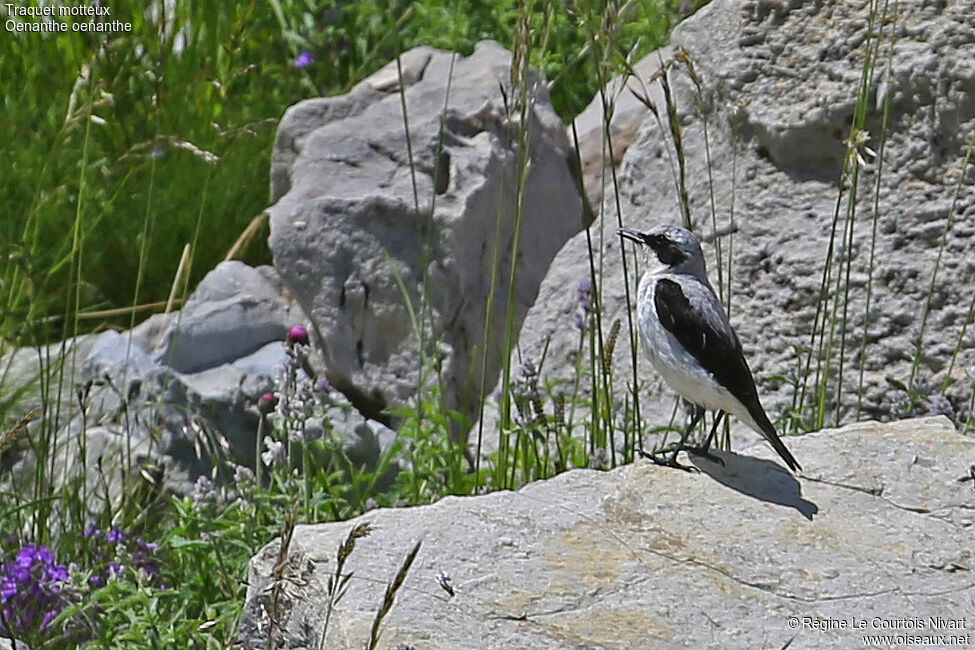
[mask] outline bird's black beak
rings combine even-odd
[[[626,228],[618,228],[617,231],[620,236],[626,239],[628,239],[642,245],[646,243],[643,234],[635,230],[630,229]]]

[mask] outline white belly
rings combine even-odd
[[[716,381],[712,374],[703,368],[699,363],[660,322],[656,315],[653,294],[657,278],[649,273],[642,278],[639,289],[638,308],[638,325],[643,346],[653,366],[669,386],[685,399],[708,409],[721,409],[737,417],[756,431],[761,431],[742,403]]]

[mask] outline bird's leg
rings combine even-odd
[[[708,450],[716,434],[719,425],[726,414],[724,410],[718,410],[710,433],[703,445],[696,447],[691,447],[688,451],[697,455],[702,456],[713,462],[724,465],[724,461],[719,457],[708,452]]]
[[[659,465],[671,467],[688,471],[699,471],[694,467],[683,465],[677,462],[677,457],[680,451],[686,449],[685,443],[694,428],[704,415],[705,409],[695,404],[695,410],[691,421],[671,455],[666,458],[661,458],[654,454],[648,453],[642,450],[638,450],[641,456],[650,460]]]
[[[672,464],[676,463],[676,458],[679,452],[686,448],[685,443],[696,426],[705,414],[705,408],[695,404],[695,410],[690,423],[684,432],[673,453],[670,462]]]

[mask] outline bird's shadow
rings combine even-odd
[[[712,449],[710,453],[725,461],[723,466],[703,456],[693,454],[689,454],[690,461],[695,467],[718,482],[741,493],[766,502],[793,508],[811,521],[820,508],[814,503],[802,498],[800,484],[796,478],[781,466],[773,461]]]

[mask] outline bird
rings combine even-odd
[[[666,383],[695,408],[690,424],[670,457],[666,461],[641,451],[642,455],[662,464],[687,470],[692,469],[677,463],[677,454],[683,449],[705,456],[717,462],[722,461],[707,452],[722,418],[729,412],[763,436],[793,472],[801,470],[800,465],[782,442],[761,404],[752,374],[744,357],[740,341],[708,279],[704,256],[698,239],[686,228],[661,224],[646,232],[620,227],[617,233],[623,238],[634,242],[646,252],[648,266],[639,283],[636,305],[638,330],[652,365]],[[718,411],[706,443],[699,447],[684,447],[688,436],[705,413],[705,409]]]

